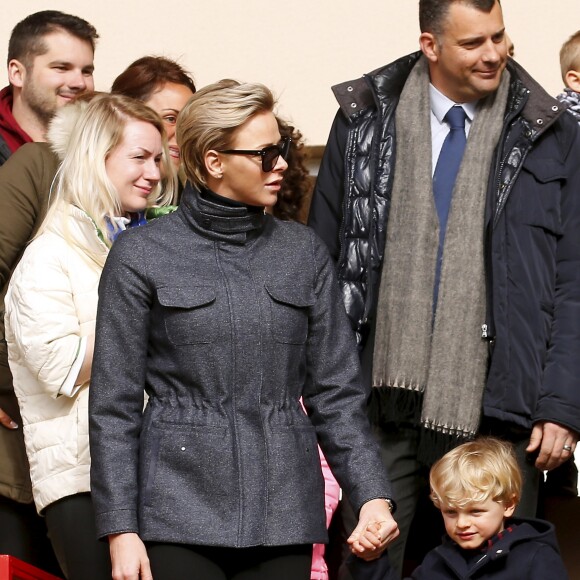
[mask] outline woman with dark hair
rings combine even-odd
[[[91,481],[98,535],[109,540],[114,580],[176,580],[309,580],[313,544],[327,541],[323,480],[317,448],[317,440],[360,518],[349,541],[352,550],[365,559],[375,559],[399,533],[391,514],[390,488],[365,411],[369,392],[362,382],[354,337],[346,318],[332,262],[325,246],[307,226],[278,220],[263,211],[275,205],[287,166],[288,140],[282,140],[273,111],[275,99],[265,86],[226,81],[207,86],[191,98],[180,115],[177,133],[189,184],[177,212],[123,234],[112,248],[101,278],[90,402]],[[143,412],[143,391],[150,396]]]
[[[310,179],[308,170],[305,164],[306,158],[302,133],[288,122],[277,116],[278,129],[282,138],[291,140],[287,160],[288,168],[284,174],[284,179],[281,186],[276,203],[271,210],[273,215],[279,219],[305,222],[302,214],[308,196],[311,192],[313,184]]]
[[[187,101],[197,91],[194,82],[190,75],[176,62],[165,57],[155,56],[145,56],[133,62],[115,79],[111,88],[111,92],[125,95],[143,102],[157,112],[163,120],[168,141],[170,154],[174,166],[178,171],[180,164],[179,148],[175,138],[175,128],[177,116]]]

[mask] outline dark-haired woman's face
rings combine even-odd
[[[177,170],[179,166],[180,162],[179,146],[178,148],[175,137],[175,127],[177,116],[189,99],[193,94],[187,86],[173,83],[166,83],[149,98],[145,103],[147,105],[159,114],[163,121],[167,135],[170,155],[171,160]]]

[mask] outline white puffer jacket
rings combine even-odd
[[[94,334],[101,267],[82,252],[74,243],[90,246],[104,260],[109,249],[98,237],[96,227],[87,215],[79,209],[69,206],[70,212],[60,210],[49,228],[30,244],[13,274],[6,298],[6,334],[10,366],[21,411],[27,453],[30,464],[34,499],[39,512],[56,500],[74,494],[90,491],[89,478],[90,463],[88,433],[88,382],[79,388],[72,388],[77,378],[82,355],[81,338]]]

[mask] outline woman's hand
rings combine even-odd
[[[109,535],[109,541],[112,566],[112,576],[113,580],[153,580],[148,557],[145,547],[142,541],[136,533],[123,533]]]
[[[94,333],[87,336],[86,347],[85,353],[80,371],[76,381],[75,382],[75,386],[82,385],[86,383],[90,380],[92,365],[94,351],[95,339],[95,335]]]
[[[367,561],[373,560],[379,557],[386,548],[399,534],[398,526],[391,514],[388,503],[383,499],[376,499],[367,502],[362,507],[360,511],[358,524],[347,541],[353,554]]]
[[[18,424],[14,421],[12,419],[9,415],[0,408],[0,424],[4,426],[6,428],[12,430],[14,430],[18,428]]]

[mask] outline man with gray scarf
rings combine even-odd
[[[580,135],[572,117],[532,79],[524,69],[508,57],[501,5],[498,0],[420,0],[420,51],[404,57],[357,80],[332,87],[342,108],[335,118],[313,196],[309,223],[327,243],[335,258],[346,308],[359,341],[364,370],[374,389],[369,408],[383,449],[383,458],[393,485],[401,536],[389,549],[390,560],[401,570],[407,534],[420,496],[428,492],[427,467],[448,449],[483,432],[513,441],[526,481],[519,515],[535,516],[540,472],[555,468],[574,453],[580,428],[580,260]],[[447,137],[457,129],[447,112],[460,106],[463,146],[450,152]],[[458,165],[447,194],[441,197],[439,172],[441,165]]]

